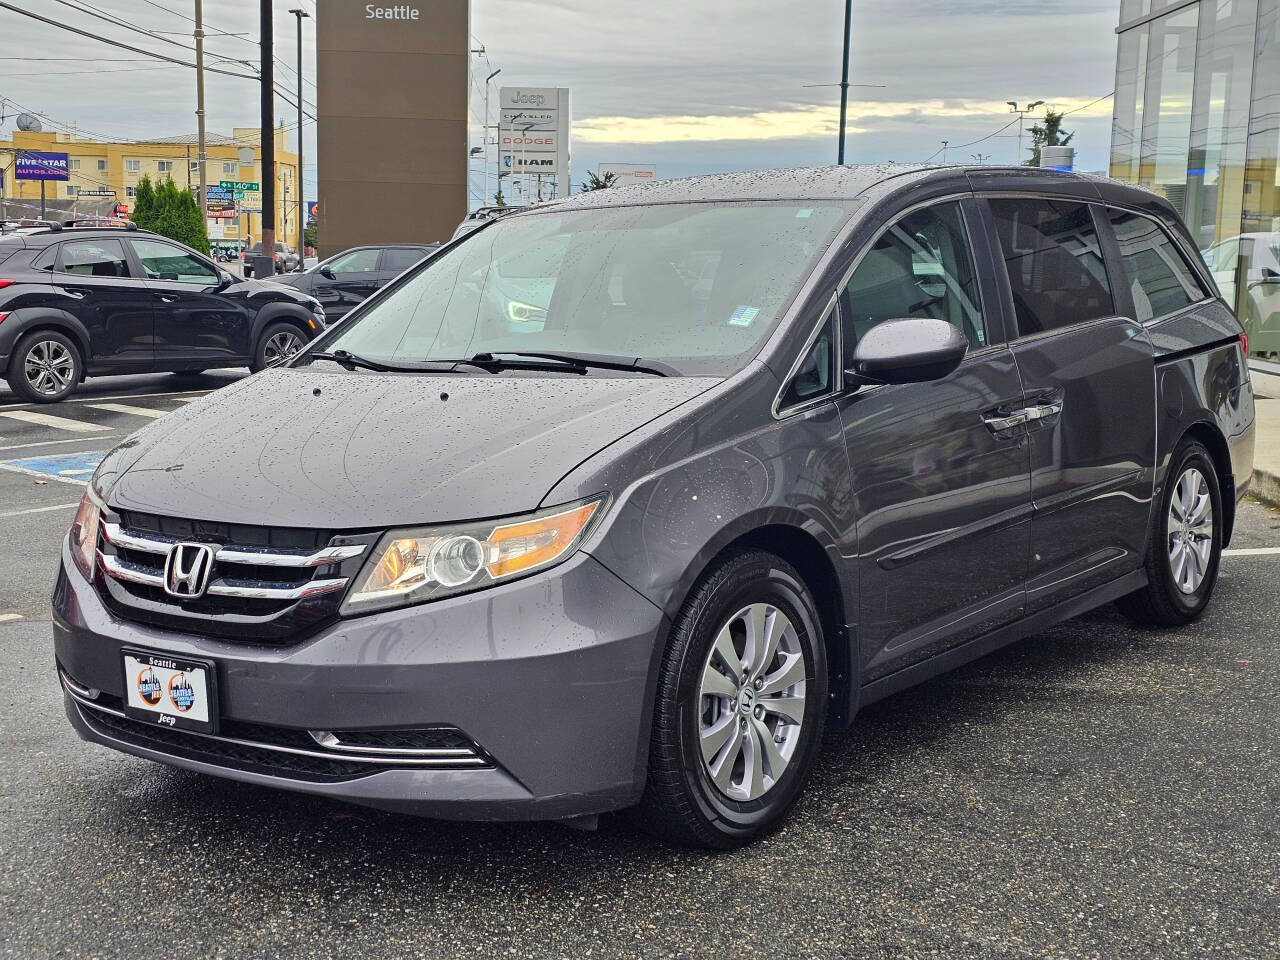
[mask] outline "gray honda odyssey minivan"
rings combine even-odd
[[[1112,601],[1138,623],[1176,628],[1205,610],[1251,469],[1255,411],[1239,326],[1166,200],[1107,180],[1023,168],[844,167],[729,175],[599,191],[491,222],[401,276],[287,364],[234,384],[150,425],[110,452],[91,481],[64,548],[53,601],[57,667],[71,724],[86,740],[191,770],[407,812],[457,819],[558,819],[589,826],[603,812],[632,807],[645,827],[682,844],[729,848],[777,824],[805,785],[824,731],[851,724],[859,707],[1088,609]]]

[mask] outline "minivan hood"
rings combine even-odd
[[[562,476],[597,451],[719,382],[717,378],[580,376],[412,375],[353,373],[305,368],[268,370],[200,399],[140,431],[105,457],[97,482],[114,508],[192,519],[260,525],[338,529],[371,528],[486,518],[533,511]]]

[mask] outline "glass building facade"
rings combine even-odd
[[[1250,354],[1280,360],[1280,4],[1280,0],[1121,0],[1117,69],[1110,164],[1111,176],[1145,185],[1165,195],[1182,216],[1227,299],[1233,301],[1249,335]]]

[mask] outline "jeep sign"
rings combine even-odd
[[[568,88],[502,87],[500,91],[499,156],[499,173],[515,176],[503,188],[509,203],[568,196],[570,188],[570,167],[569,144],[571,118]]]

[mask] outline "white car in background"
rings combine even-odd
[[[1203,255],[1226,301],[1237,307],[1239,318],[1249,336],[1249,354],[1270,359],[1280,359],[1280,233],[1258,232],[1243,234],[1215,243],[1204,251]],[[1237,300],[1237,285],[1240,275],[1245,279],[1247,297]]]

